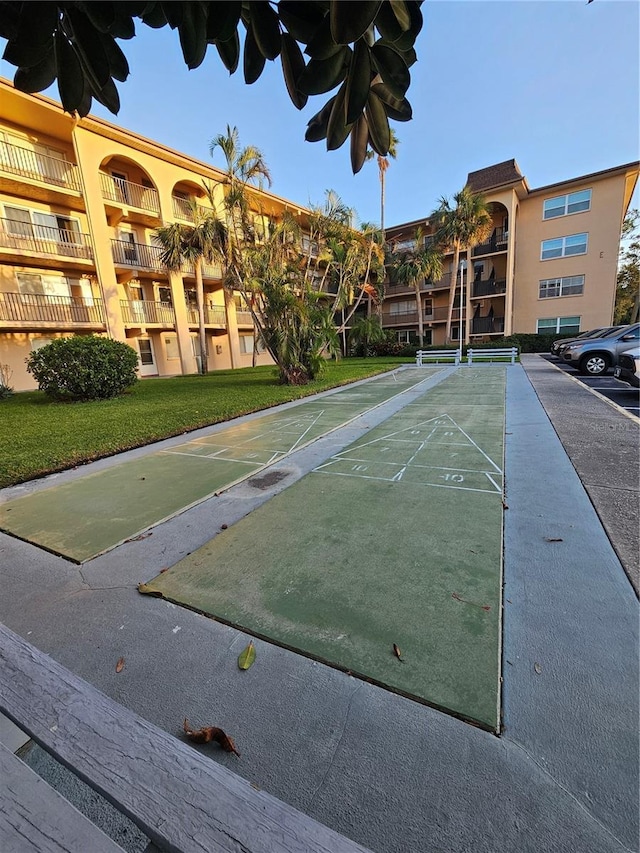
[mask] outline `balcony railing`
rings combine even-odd
[[[213,325],[221,327],[226,327],[226,316],[224,307],[218,307],[204,306],[205,325]],[[190,305],[187,310],[188,323],[193,326],[199,324],[198,312],[196,307]]]
[[[112,239],[112,252],[114,263],[118,265],[139,269],[147,269],[159,272],[166,271],[160,260],[162,252],[161,247],[122,240]]]
[[[32,293],[0,292],[0,321],[35,322],[62,324],[86,324],[105,326],[105,316],[102,299],[87,299]]]
[[[472,251],[472,257],[476,256],[505,251],[507,251],[508,233],[504,228],[500,227],[495,229],[490,238],[485,242],[474,247]]]
[[[202,273],[204,278],[209,279],[222,279],[223,275],[223,271],[221,266],[217,264],[208,264],[204,263],[202,267]],[[186,262],[182,264],[181,272],[192,277],[195,276],[194,265]]]
[[[141,185],[101,172],[100,177],[103,198],[125,205],[149,211],[159,215],[160,209],[158,192],[153,188]]]
[[[81,187],[79,171],[76,165],[65,160],[47,155],[0,140],[0,171],[28,178],[43,183],[76,191],[80,191]]]
[[[120,304],[123,322],[126,324],[135,325],[139,324],[152,325],[175,326],[175,317],[173,306],[167,302],[139,300],[121,300]]]
[[[194,222],[194,213],[189,199],[185,199],[178,196],[172,195],[172,207],[175,218],[191,222]]]
[[[487,316],[485,317],[474,317],[472,320],[472,325],[471,334],[483,334],[504,333],[504,317],[497,317]]]
[[[2,218],[0,222],[0,246],[7,248],[18,249],[32,255],[63,256],[81,259],[91,259],[93,255],[89,235],[68,229],[41,225],[15,220]]]
[[[472,282],[472,297],[482,297],[500,295],[505,294],[506,290],[506,280],[486,280],[484,281]]]
[[[236,310],[236,318],[237,324],[242,326],[253,325],[253,319],[252,315],[250,311]]]

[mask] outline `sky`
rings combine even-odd
[[[476,0],[424,0],[424,27],[415,45],[419,60],[411,69],[411,84],[407,95],[413,107],[413,119],[407,123],[391,122],[400,142],[397,159],[390,162],[386,180],[385,226],[427,217],[443,196],[450,197],[465,185],[467,173],[514,157],[532,189],[633,161],[640,157],[640,4],[633,0]],[[348,142],[338,151],[328,152],[324,143],[305,143],[306,124],[331,95],[313,96],[299,113],[288,98],[279,60],[268,62],[261,78],[251,86],[245,85],[241,69],[229,76],[212,45],[200,69],[186,70],[175,31],[151,29],[139,23],[135,39],[120,43],[132,68],[129,79],[118,85],[122,106],[116,118],[94,101],[92,113],[213,165],[224,167],[221,151],[210,157],[209,142],[229,125],[238,127],[241,145],[256,145],[262,152],[273,176],[272,192],[302,205],[321,204],[330,188],[367,223],[380,221],[380,186],[375,158],[355,176],[351,173]],[[16,68],[0,60],[0,75],[11,80]],[[58,98],[55,85],[46,94]],[[633,204],[639,206],[637,190]]]

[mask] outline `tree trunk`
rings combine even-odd
[[[199,337],[200,367],[199,372],[204,376],[207,372],[207,363],[206,340],[204,306],[204,292],[202,270],[202,258],[198,258],[195,264],[196,291],[199,327]]]
[[[385,174],[384,170],[380,170],[381,194],[381,232],[383,241],[384,243],[385,231],[384,219],[385,201]]]
[[[422,310],[422,304],[420,286],[420,282],[419,280],[414,283],[415,292],[418,323],[418,336],[420,349],[423,347],[424,335],[424,330]]]
[[[446,341],[451,343],[452,339],[451,331],[453,307],[455,299],[455,295],[457,284],[457,280],[460,252],[460,248],[459,244],[455,244],[454,249],[454,254],[453,267],[451,275],[448,310],[446,329]]]

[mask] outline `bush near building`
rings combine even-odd
[[[27,369],[38,382],[39,389],[55,400],[86,401],[116,397],[137,382],[138,357],[135,351],[127,344],[104,337],[90,335],[60,338],[32,353],[27,360]]]

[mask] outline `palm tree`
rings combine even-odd
[[[416,232],[413,248],[400,251],[391,251],[390,271],[395,281],[409,287],[414,288],[418,321],[418,330],[419,346],[423,347],[424,332],[422,306],[421,284],[423,280],[436,280],[442,277],[443,260],[441,250],[437,244],[431,241],[425,241],[420,227]]]
[[[380,205],[381,209],[380,222],[380,229],[382,233],[383,241],[385,231],[384,222],[385,200],[385,178],[386,172],[389,167],[389,163],[388,156],[395,160],[397,156],[397,149],[400,142],[394,130],[390,128],[390,141],[388,153],[386,156],[377,155],[369,148],[365,156],[365,161],[371,160],[375,156],[377,156],[377,160],[379,171],[379,176],[381,187],[381,198]]]
[[[200,359],[199,372],[204,375],[207,371],[206,337],[205,328],[203,275],[202,268],[204,262],[210,263],[224,256],[224,250],[227,235],[226,228],[213,211],[205,211],[192,199],[190,205],[193,224],[172,223],[158,228],[154,236],[162,248],[160,261],[168,270],[181,271],[185,264],[193,265],[196,282],[196,293],[198,314]]]
[[[446,197],[442,197],[438,208],[431,214],[430,221],[433,228],[436,242],[447,250],[453,250],[454,255],[450,286],[446,334],[447,342],[452,340],[451,334],[452,318],[460,255],[462,251],[470,251],[472,247],[486,239],[493,229],[492,218],[483,194],[475,193],[467,186],[453,196],[453,205]],[[462,313],[462,286],[461,288],[460,310]],[[464,341],[459,341],[461,347]]]

